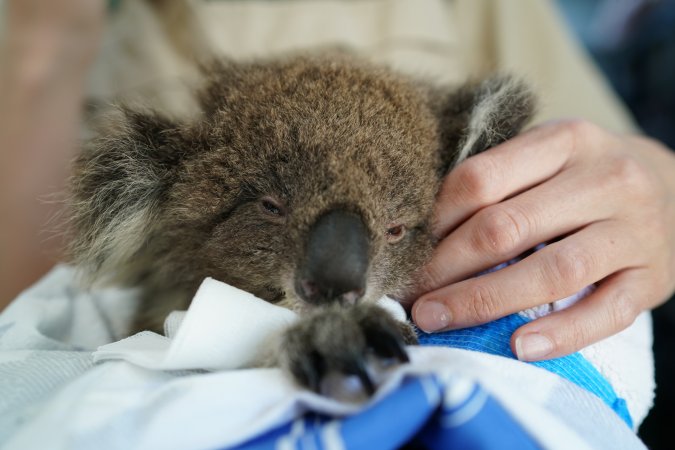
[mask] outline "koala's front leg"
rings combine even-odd
[[[384,359],[393,359],[406,363],[408,359],[404,344],[415,344],[417,340],[414,331],[410,325],[396,320],[385,310],[375,305],[362,304],[350,307],[331,306],[312,313],[290,328],[284,334],[281,351],[281,364],[300,384],[318,392],[321,386],[321,381],[328,373],[335,372],[346,375],[357,375],[368,395],[374,393],[376,387],[367,372],[366,363],[370,355]]]

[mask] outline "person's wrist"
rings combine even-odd
[[[85,71],[98,50],[105,19],[105,0],[57,0],[46,3],[40,0],[8,0],[6,15],[7,26],[4,35],[4,51],[10,60],[36,59],[50,63],[50,67],[66,66],[76,71]]]
[[[35,43],[17,43],[7,46],[1,58],[2,75],[3,83],[11,89],[16,89],[28,93],[58,86],[69,86],[82,85],[86,77],[93,55],[90,49],[80,48],[70,43],[50,42],[46,39],[37,39]]]
[[[0,59],[0,91],[5,91],[0,93],[5,99],[4,104],[17,112],[16,108],[26,108],[52,101],[56,98],[70,98],[76,101],[82,97],[88,71],[88,65],[72,65],[60,60],[49,52],[36,52],[19,56],[10,56]]]
[[[55,87],[82,85],[99,47],[102,28],[102,17],[85,21],[58,21],[50,22],[29,17],[23,20],[16,18],[10,20],[5,35],[5,40],[0,51],[0,78],[12,89],[17,89],[26,93],[38,92]]]

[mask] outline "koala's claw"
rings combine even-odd
[[[282,363],[298,383],[316,392],[320,392],[323,379],[330,373],[357,376],[366,394],[371,395],[376,391],[376,384],[369,373],[367,363],[373,357],[385,360],[394,360],[399,363],[405,363],[409,361],[405,348],[405,343],[410,340],[410,326],[397,321],[379,307],[372,305],[359,305],[347,308],[330,307],[317,311],[292,327],[285,333],[282,351]]]
[[[386,327],[371,326],[364,329],[368,343],[377,356],[384,358],[392,358],[396,359],[401,363],[405,363],[409,362],[409,358],[405,349],[405,344],[397,328],[393,329]]]
[[[317,353],[312,352],[311,354],[306,355],[306,358],[297,358],[289,368],[296,380],[314,392],[319,392],[321,381],[325,372],[323,361]]]
[[[386,358],[392,358],[396,359],[401,363],[406,363],[410,361],[406,351],[403,342],[400,338],[392,336],[376,336],[370,341],[376,354],[381,357]]]
[[[359,357],[354,360],[355,361],[355,365],[354,369],[351,373],[359,378],[360,381],[363,388],[369,396],[373,395],[376,389],[375,385],[369,374],[368,374],[364,359],[361,357]]]
[[[326,374],[324,361],[314,352],[305,358],[297,358],[289,368],[297,381],[302,385],[315,392],[319,393],[321,390],[321,382]],[[367,371],[364,358],[360,356],[355,356],[348,366],[343,367],[344,374],[357,376],[368,395],[372,395],[376,390],[375,385]]]

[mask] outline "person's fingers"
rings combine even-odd
[[[595,291],[569,308],[531,322],[521,327],[512,335],[511,342],[512,350],[519,360],[534,361],[559,357],[572,353],[604,338],[621,331],[631,325],[640,312],[653,302],[650,283],[645,269],[637,268],[620,272],[603,281]]]
[[[437,197],[433,230],[435,235],[442,237],[480,209],[499,202],[540,183],[554,176],[577,155],[585,156],[603,147],[594,142],[601,139],[603,135],[595,131],[595,126],[583,121],[571,120],[545,124],[528,131],[493,148],[468,159],[452,170],[444,180]]]
[[[591,225],[557,242],[551,244],[521,261],[498,271],[450,285],[424,295],[413,305],[413,318],[421,329],[428,332],[451,328],[463,328],[488,322],[512,313],[567,297],[589,285],[627,267],[627,261],[633,261],[633,256],[637,251],[634,236],[627,236],[625,227],[615,221],[603,221]],[[639,265],[640,261],[634,261],[635,265]]]
[[[419,291],[428,291],[453,283],[490,268],[500,262],[508,261],[538,244],[571,232],[588,224],[610,218],[622,201],[611,196],[617,185],[626,182],[618,174],[606,173],[601,167],[594,170],[567,170],[534,188],[505,201],[482,209],[446,237],[438,246],[430,262],[424,267],[419,276]]]

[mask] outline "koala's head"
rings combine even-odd
[[[122,110],[113,130],[92,143],[77,161],[73,181],[74,256],[92,275],[129,283],[141,283],[156,289],[184,292],[187,299],[207,275],[297,310],[336,301],[347,303],[376,299],[385,294],[400,295],[411,285],[415,271],[425,263],[435,243],[430,229],[434,197],[444,174],[457,162],[514,135],[532,113],[532,98],[525,86],[507,77],[498,77],[452,89],[433,88],[378,67],[343,57],[331,60],[303,57],[267,62],[215,64],[210,68],[206,87],[200,94],[203,116],[189,123],[176,123],[153,113]]]

